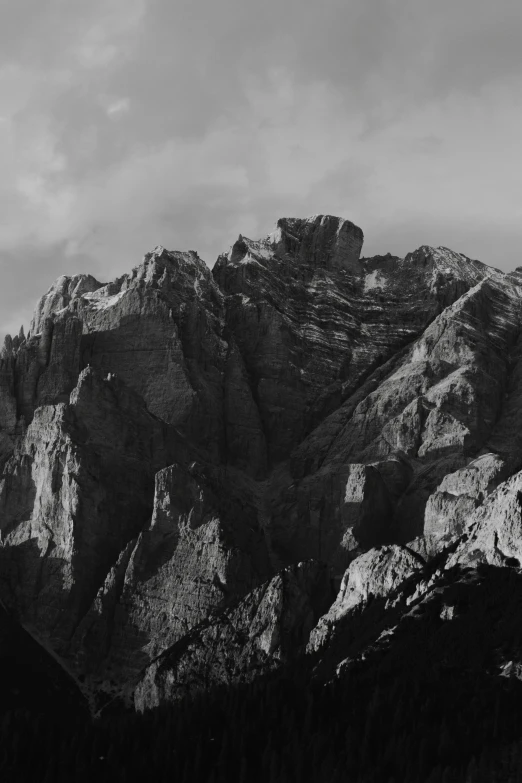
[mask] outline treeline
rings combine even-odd
[[[506,783],[522,779],[522,744],[517,740],[521,733],[522,703],[519,681],[500,678],[469,678],[454,670],[441,682],[404,677],[370,680],[364,675],[326,686],[306,687],[299,675],[234,688],[219,690],[139,715],[128,711],[105,716],[94,723],[82,716],[37,715],[27,710],[10,710],[1,718],[0,773],[2,781],[31,783],[88,782],[126,783],[137,780],[179,783],[392,783]]]
[[[249,685],[215,689],[142,714],[109,707],[95,722],[70,699],[58,700],[60,688],[40,690],[32,702],[33,687],[20,670],[11,702],[0,700],[0,781],[8,783],[128,783],[134,781],[181,783],[514,783],[522,780],[522,683],[519,678],[522,644],[522,573],[517,569],[483,568],[460,575],[457,581],[449,572],[442,589],[398,620],[376,602],[351,620],[330,650]],[[0,673],[0,693],[8,693],[16,664],[14,658]],[[353,662],[342,677],[331,680],[337,662],[348,655]],[[373,643],[390,617],[393,621],[386,645]],[[443,620],[445,606],[453,606],[453,620]]]

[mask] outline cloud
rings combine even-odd
[[[253,236],[266,235],[278,216],[329,212],[349,217],[366,231],[365,253],[406,252],[423,243],[444,244],[505,268],[516,265],[521,242],[519,189],[522,125],[519,76],[522,58],[518,37],[522,8],[518,2],[395,0],[326,0],[321,5],[308,0],[256,3],[249,0],[180,0],[174,4],[164,0],[19,0],[0,17],[0,331],[18,317],[28,320],[34,301],[58,274],[84,269],[106,279],[129,269],[155,244],[196,249],[209,263],[241,233]]]
[[[110,102],[106,109],[107,114],[110,116],[116,115],[128,112],[130,107],[130,100],[127,98],[121,98],[114,101]]]

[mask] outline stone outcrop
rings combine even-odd
[[[232,339],[227,357],[224,374],[224,409],[226,448],[228,460],[231,464],[256,478],[263,478],[266,474],[267,464],[266,441],[259,410],[254,399],[253,392],[243,358]]]
[[[290,486],[282,496],[278,492],[272,499],[270,531],[274,548],[284,562],[296,556],[301,559],[317,557],[329,563],[334,574],[342,573],[352,558],[365,548],[376,546],[391,540],[392,501],[384,480],[375,466],[358,463],[346,463],[345,465],[327,466],[305,478],[297,485]]]
[[[167,700],[179,698],[189,691],[200,690],[219,684],[236,684],[270,672],[304,650],[311,630],[322,611],[331,601],[330,584],[326,568],[310,560],[285,569],[272,579],[247,595],[235,609],[227,611],[203,623],[161,656],[148,669],[136,690],[135,701],[137,709],[141,710],[155,706]]]
[[[14,382],[13,340],[8,335],[5,339],[5,343],[0,354],[0,465],[2,465],[4,460],[13,452],[14,447],[18,421]]]
[[[488,453],[480,456],[461,469],[446,475],[434,493],[428,499],[426,506],[423,535],[427,552],[433,555],[450,545],[463,534],[475,510],[482,505],[486,497],[506,476],[508,472],[505,462],[498,454]]]
[[[469,516],[463,537],[456,550],[450,557],[447,564],[448,569],[457,565],[464,566],[485,563],[498,566],[511,565],[518,567],[522,564],[522,473],[517,473],[499,485],[474,512]]]
[[[41,323],[42,331],[36,335],[27,339],[22,335],[14,340],[7,335],[0,359],[0,411],[4,411],[0,419],[0,439],[11,436],[11,452],[14,445],[12,437],[17,431],[16,422],[22,420],[26,424],[30,423],[35,409],[41,405],[65,402],[76,384],[80,370],[80,351],[82,331],[82,322],[76,317],[60,313],[54,318],[47,318]]]
[[[151,513],[154,489],[154,474],[159,464],[168,459],[169,447],[164,426],[149,413],[140,398],[116,378],[103,378],[90,368],[83,371],[68,403],[39,407],[12,458],[6,463],[0,483],[0,528],[2,539],[0,554],[0,576],[3,598],[29,624],[59,652],[63,651],[78,622],[88,608],[111,566],[130,541],[138,535]]]
[[[373,598],[381,598],[389,596],[400,587],[406,579],[422,569],[424,562],[408,549],[395,545],[372,549],[353,560],[343,577],[338,595],[327,613],[321,618],[311,634],[308,646],[309,652],[315,652],[327,643],[336,626],[346,618],[352,610],[364,604]]]
[[[37,304],[29,330],[29,336],[36,336],[43,333],[46,320],[61,312],[65,311],[74,299],[76,300],[83,295],[91,293],[101,288],[103,284],[90,275],[81,274],[70,277],[65,275],[59,277]]]
[[[194,462],[188,469],[173,465],[157,473],[152,518],[135,539],[130,542],[108,574],[91,607],[72,638],[71,651],[91,685],[118,692],[127,683],[133,684],[142,669],[209,616],[235,602],[265,578],[270,568],[262,531],[253,529],[257,522],[247,508],[223,507],[221,500],[211,488],[211,482]]]
[[[296,259],[300,262],[317,268],[338,269],[357,274],[363,271],[360,256],[364,238],[362,230],[349,221],[327,215],[320,215],[305,219],[295,219],[283,218],[278,221],[275,231],[269,235],[269,242],[275,254],[279,257],[289,256]],[[234,253],[238,249],[236,242]]]

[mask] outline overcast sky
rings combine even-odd
[[[105,281],[131,268],[158,243],[172,249],[196,249],[211,267],[220,251],[226,250],[240,232],[255,239],[267,234],[278,217],[329,213],[345,217],[360,225],[365,234],[364,255],[389,252],[402,255],[422,244],[443,245],[504,269],[521,265],[522,231],[522,2],[513,0],[174,0],[0,0],[0,334],[27,325],[35,302],[58,275],[85,271]]]

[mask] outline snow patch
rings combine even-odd
[[[98,311],[105,310],[111,308],[119,301],[120,301],[126,292],[125,290],[111,296],[107,296],[99,290],[91,293],[85,294],[81,297],[94,309]]]
[[[386,279],[378,270],[374,270],[374,272],[366,275],[364,283],[364,291],[366,292],[370,290],[377,289],[382,289],[387,287],[387,283]]]

